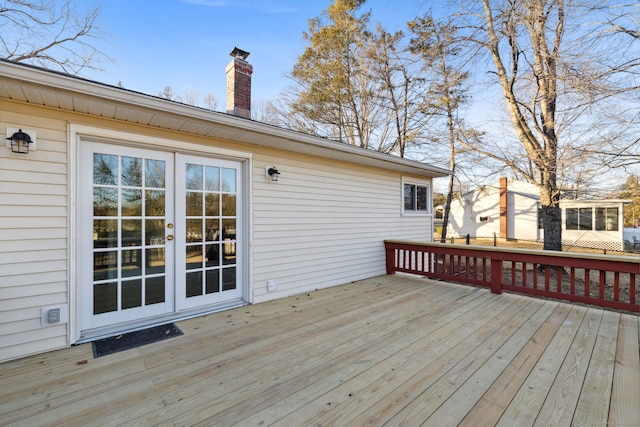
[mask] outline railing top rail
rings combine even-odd
[[[640,257],[613,255],[565,252],[540,250],[536,249],[512,248],[486,246],[438,243],[430,243],[414,241],[387,239],[385,243],[400,245],[420,246],[427,248],[436,248],[444,250],[448,249],[458,251],[474,251],[525,255],[546,257],[602,261],[627,263],[640,265]]]

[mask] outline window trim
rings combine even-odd
[[[401,184],[401,211],[402,215],[415,216],[429,216],[433,215],[433,198],[431,186],[431,181],[426,181],[414,179],[408,179],[403,177]],[[405,208],[405,185],[411,185],[415,187],[415,188],[420,187],[426,188],[426,198],[427,196],[426,204],[427,202],[426,210],[419,210],[415,209],[409,210]],[[414,192],[414,196],[416,195]]]

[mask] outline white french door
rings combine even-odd
[[[238,255],[243,232],[241,207],[242,163],[167,152],[93,142],[81,142],[78,195],[78,308],[81,336],[93,330],[124,330],[133,324],[138,325],[179,316],[181,311],[242,299],[242,257]]]
[[[176,245],[177,309],[180,310],[218,303],[243,297],[240,279],[243,266],[242,257],[238,256],[239,242],[243,241],[242,213],[239,190],[242,186],[240,170],[241,164],[237,162],[191,156],[177,155],[176,178],[177,198],[176,209],[176,233],[182,237]]]

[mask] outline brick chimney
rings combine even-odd
[[[508,199],[507,194],[508,190],[507,177],[501,177],[499,181],[499,202],[500,236],[502,238],[508,238],[508,230],[507,226],[508,222]]]
[[[226,109],[227,113],[246,118],[251,118],[251,77],[253,70],[252,65],[245,61],[250,52],[246,52],[236,47],[230,54],[233,58],[227,66],[225,71],[227,76]]]

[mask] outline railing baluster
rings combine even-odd
[[[570,269],[570,295],[575,295],[575,269],[576,268],[572,267]]]
[[[549,287],[550,283],[550,267],[547,263],[547,265],[545,265],[545,289],[547,289]]]
[[[590,295],[590,269],[585,268],[584,273],[584,296],[589,297]]]
[[[599,298],[604,299],[605,295],[606,277],[606,273],[604,270],[600,270],[599,273]]]

